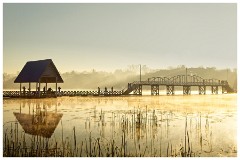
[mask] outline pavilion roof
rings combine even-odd
[[[14,83],[21,83],[36,82],[40,82],[53,83],[57,82],[58,83],[63,83],[63,80],[58,71],[56,67],[51,59],[46,59],[44,60],[32,61],[28,61],[23,68],[15,80]]]

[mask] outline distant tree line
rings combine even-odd
[[[116,89],[121,90],[127,87],[127,84],[134,81],[139,81],[139,76],[140,70],[139,65],[129,65],[127,69],[118,69],[113,72],[98,71],[94,69],[88,72],[86,71],[80,72],[74,71],[62,73],[61,75],[65,83],[61,84],[61,89],[90,89],[95,90],[99,87],[103,89],[103,88],[108,87],[108,88],[113,87]],[[237,90],[237,69],[217,69],[214,67],[198,67],[196,68],[188,68],[187,70],[189,75],[197,75],[203,78],[212,78],[222,80],[228,80],[230,86]],[[142,80],[146,80],[152,77],[159,77],[163,76],[170,77],[177,75],[186,73],[186,66],[182,65],[175,67],[169,67],[166,69],[149,69],[146,65],[142,65]],[[18,74],[11,74],[3,73],[3,89],[19,89],[19,84],[15,84],[14,81],[17,75]]]

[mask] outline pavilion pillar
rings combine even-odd
[[[45,86],[46,86],[46,92],[48,90],[47,86],[47,82]]]
[[[39,81],[39,90],[38,88],[39,98],[41,94],[41,86],[40,85],[41,83]]]
[[[56,78],[56,97],[57,95],[57,76]]]
[[[38,82],[36,82],[36,93],[38,90]]]
[[[29,82],[29,93],[30,95],[31,87],[31,82]]]
[[[21,97],[21,92],[22,86],[20,82],[20,94],[19,94]]]

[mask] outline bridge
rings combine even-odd
[[[142,95],[142,86],[146,85],[147,86],[151,86],[151,95],[159,95],[159,86],[166,86],[166,94],[169,95],[174,95],[175,93],[175,86],[179,86],[183,87],[183,94],[186,95],[190,95],[191,93],[191,87],[195,86],[198,87],[198,91],[200,95],[205,94],[206,94],[206,87],[211,87],[211,93],[214,94],[218,94],[219,87],[222,87],[222,93],[231,93],[235,91],[229,86],[229,85],[227,81],[215,79],[203,79],[202,77],[195,75],[176,75],[178,76],[168,77],[155,77],[149,78],[145,81],[137,81],[130,83],[128,83],[128,87],[123,93],[123,95],[135,94],[136,95]]]
[[[117,91],[113,89],[113,86],[109,91],[106,87],[101,91],[99,87],[97,91],[50,91],[52,92],[44,91],[27,91],[29,92],[21,91],[3,91],[3,97],[22,98],[46,98],[50,97],[69,96],[110,96],[133,95],[142,95],[142,88],[145,84],[145,86],[151,86],[151,95],[159,95],[159,86],[165,86],[167,95],[175,95],[175,86],[179,86],[183,87],[183,95],[191,95],[191,87],[198,87],[198,91],[200,95],[206,94],[206,88],[211,86],[211,94],[218,94],[220,86],[222,89],[222,93],[233,93],[234,91],[229,85],[227,81],[214,79],[204,79],[201,77],[194,75],[179,75],[171,77],[155,77],[149,78],[145,81],[136,81],[128,84],[128,86],[126,90]]]

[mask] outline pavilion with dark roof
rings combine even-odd
[[[38,95],[40,98],[41,89],[40,85],[42,84],[40,83],[44,83],[46,88],[45,89],[44,94],[47,89],[47,84],[50,83],[55,83],[56,85],[56,89],[55,96],[57,93],[57,89],[58,91],[57,85],[58,83],[62,83],[64,82],[58,71],[56,67],[51,59],[47,59],[43,60],[33,61],[28,61],[23,68],[15,80],[14,83],[20,83],[20,93],[23,93],[21,92],[22,88],[22,83],[29,83],[29,92],[31,92],[31,83],[36,83],[36,93],[38,90]],[[24,95],[25,93],[25,87],[24,89]]]

